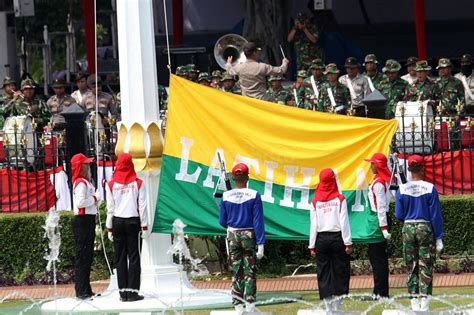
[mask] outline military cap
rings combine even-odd
[[[393,59],[388,59],[385,64],[385,68],[384,66],[382,70],[385,74],[385,72],[396,72],[400,71],[401,67],[400,63],[397,61]]]
[[[214,70],[213,72],[212,70],[211,78],[221,78],[222,76],[222,72],[219,70]]]
[[[21,90],[26,89],[34,89],[36,87],[34,81],[31,79],[24,79],[21,83]]]
[[[53,79],[52,87],[54,88],[61,87],[65,87],[66,85],[66,83],[64,79],[55,79],[54,81]]]
[[[189,64],[185,66],[188,71],[188,73],[195,73],[200,72],[197,69],[195,64]]]
[[[234,76],[231,75],[226,72],[222,75],[222,76],[220,81],[222,82],[227,80],[231,80],[235,81],[235,80]]]
[[[324,69],[325,67],[323,61],[321,59],[317,58],[315,59],[313,59],[310,66],[308,70],[317,69],[325,70]]]
[[[301,70],[297,71],[297,77],[301,77],[306,78],[308,77],[308,72],[305,70]]]
[[[356,58],[352,57],[348,57],[345,62],[344,67],[347,68],[357,68],[359,67],[359,63],[358,63]]]
[[[211,78],[208,72],[201,72],[198,77],[198,80],[197,81],[199,82],[204,80],[209,81],[211,80]]]
[[[369,62],[373,63],[378,64],[377,58],[376,58],[375,54],[369,54],[365,57],[363,65],[367,64],[365,63],[371,63]]]
[[[87,85],[91,86],[96,85],[101,85],[102,81],[100,77],[100,76],[95,77],[97,76],[94,74],[90,75],[89,76],[87,79]]]
[[[297,15],[296,20],[300,21],[301,22],[307,21],[309,19],[307,15],[303,12],[299,12]]]
[[[421,60],[417,62],[416,65],[415,71],[419,72],[424,71],[429,71],[433,68],[431,68],[426,60]]]
[[[339,71],[336,64],[335,63],[331,63],[327,65],[326,64],[326,68],[324,74],[326,74],[326,75],[331,73],[332,74],[338,74],[339,72]]]
[[[451,67],[452,65],[449,59],[447,58],[440,58],[438,62],[438,66],[435,68],[438,69],[447,67]]]
[[[276,81],[280,81],[284,79],[282,78],[284,77],[280,76],[273,75],[268,78],[268,82]]]
[[[77,82],[82,79],[86,79],[87,81],[88,75],[88,74],[84,72],[79,72],[75,74],[75,82]]]
[[[462,64],[472,64],[472,55],[470,54],[465,54],[461,56],[460,63]]]
[[[414,65],[417,63],[418,59],[417,57],[412,56],[408,58],[406,63],[405,66],[409,66]]]
[[[6,87],[5,86],[5,85],[14,84],[17,82],[10,77],[9,76],[5,76],[4,80],[3,78],[3,83],[2,88]]]

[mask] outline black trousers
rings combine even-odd
[[[127,218],[113,217],[112,226],[112,230],[114,242],[115,258],[115,262],[117,271],[118,289],[129,289],[140,290],[140,280],[141,270],[139,250],[141,243],[141,239],[139,235],[141,228],[140,219],[137,217]],[[125,292],[120,292],[120,296],[125,299],[138,295],[137,293]]]
[[[345,246],[342,239],[341,232],[319,232],[317,236],[315,247],[317,266],[317,270],[318,284],[320,299],[329,298],[327,297],[349,294],[350,266],[350,258],[345,251]]]
[[[93,258],[95,234],[95,215],[76,215],[72,221],[73,231],[76,247],[75,270],[75,287],[76,297],[80,297],[91,296],[93,293],[90,284],[90,275]]]
[[[372,267],[373,272],[374,284],[374,289],[373,291],[374,295],[379,295],[383,297],[389,297],[389,268],[388,264],[387,243],[388,242],[384,241],[379,243],[373,243],[369,244],[368,249],[368,254],[370,263]]]

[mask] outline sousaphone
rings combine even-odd
[[[236,34],[227,34],[218,39],[214,47],[214,56],[218,64],[221,68],[226,69],[227,57],[232,56],[233,58],[232,66],[246,61],[246,57],[243,51],[243,47],[247,40],[241,36]]]

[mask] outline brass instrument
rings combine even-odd
[[[246,61],[246,57],[243,51],[243,47],[248,41],[240,35],[234,34],[228,34],[219,38],[216,43],[214,47],[214,56],[218,64],[221,68],[226,69],[227,58],[232,55],[232,66]]]

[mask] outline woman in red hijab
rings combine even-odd
[[[320,180],[315,192],[310,213],[310,239],[309,248],[312,256],[316,256],[317,266],[317,276],[320,299],[324,300],[327,312],[338,311],[342,300],[331,301],[333,297],[349,294],[350,265],[350,255],[352,251],[352,246],[351,233],[349,225],[346,200],[340,192],[338,188],[335,174],[332,169],[325,169],[321,171],[319,176]]]
[[[90,298],[94,295],[90,285],[90,273],[93,260],[95,233],[95,222],[97,211],[96,204],[100,197],[91,183],[88,177],[89,165],[93,160],[80,153],[73,156],[70,161],[71,165],[73,190],[74,217],[72,221],[73,229],[73,233],[76,245],[75,272],[75,289],[76,297],[80,299],[86,299]]]
[[[135,292],[126,291],[130,289],[138,291],[140,288],[140,279],[141,271],[139,249],[140,232],[143,238],[148,236],[148,224],[146,202],[146,194],[145,187],[135,173],[132,157],[129,153],[122,153],[118,158],[115,171],[110,182],[106,186],[107,205],[108,211],[106,224],[109,234],[109,239],[114,242],[115,260],[117,272],[117,279],[120,292],[120,300],[123,302],[131,302],[144,299],[144,297]]]
[[[380,241],[375,243],[369,243],[368,248],[368,255],[373,271],[374,282],[373,299],[377,299],[380,297],[389,297],[389,272],[387,248],[387,241],[391,236],[388,229],[390,218],[387,214],[389,210],[390,200],[392,196],[389,189],[391,180],[391,172],[388,167],[387,162],[387,157],[382,153],[376,153],[369,159],[364,160],[371,163],[371,172],[375,175],[374,179],[370,185],[368,191],[368,196],[372,212],[376,214],[378,218],[378,226],[373,229],[380,228],[384,238]]]

